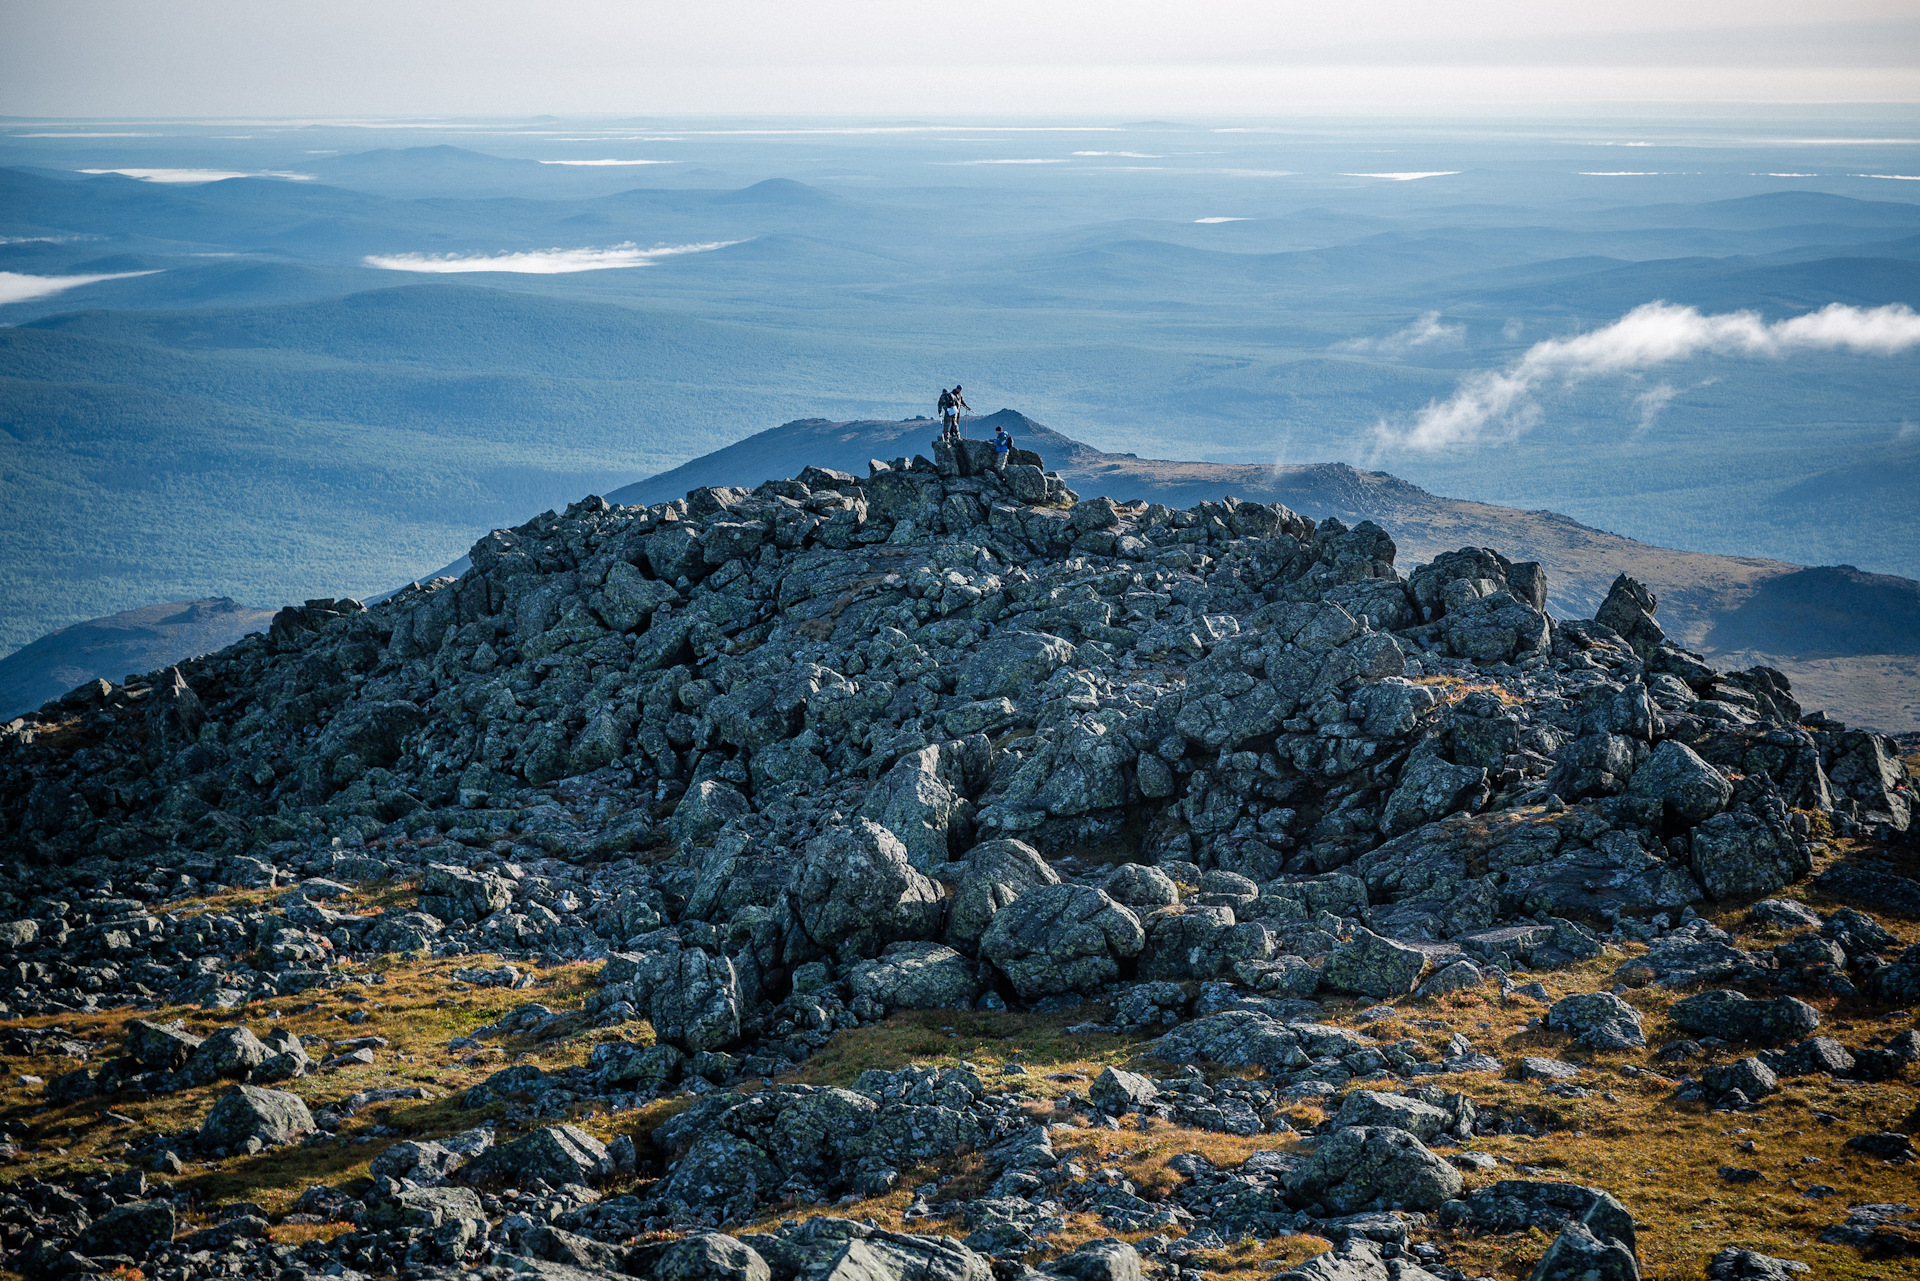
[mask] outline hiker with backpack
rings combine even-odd
[[[970,409],[964,399],[961,386],[957,385],[950,390],[943,389],[938,402],[942,423],[942,439],[949,442],[956,442],[960,439],[959,416],[961,411]]]
[[[1003,425],[997,428],[992,440],[996,472],[1005,472],[1013,441]]]

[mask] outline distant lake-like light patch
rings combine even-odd
[[[193,184],[251,177],[267,177],[298,181],[313,181],[313,175],[287,171],[240,171],[186,168],[102,168],[77,170],[82,173],[92,175],[116,174],[150,182],[163,183]]]
[[[605,248],[553,249],[512,252],[494,255],[422,254],[369,255],[363,260],[367,266],[390,270],[430,273],[508,272],[526,274],[559,274],[620,268],[643,267],[660,258],[715,250],[740,242],[720,241],[641,249],[633,241]]]
[[[673,161],[646,159],[606,159],[584,160],[562,159],[558,160],[540,160],[540,164],[585,167],[632,166],[678,163]]]
[[[1410,181],[1439,176],[1455,176],[1463,171],[1407,171],[1403,172],[1344,173],[1339,176],[1365,177],[1395,181]]]
[[[119,273],[55,276],[42,276],[0,271],[0,305],[16,303],[59,293],[83,285],[155,274],[158,270]]]
[[[1201,225],[1226,223],[1249,220],[1249,218],[1233,216],[1211,216],[1195,219],[1194,222]]]

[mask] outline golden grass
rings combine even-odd
[[[1732,1243],[1807,1262],[1822,1279],[1920,1275],[1914,1262],[1868,1261],[1816,1238],[1854,1203],[1919,1200],[1914,1167],[1896,1167],[1846,1151],[1844,1140],[1865,1130],[1920,1129],[1920,1088],[1908,1081],[1871,1085],[1796,1077],[1758,1110],[1734,1115],[1674,1102],[1668,1078],[1741,1055],[1735,1046],[1686,1064],[1659,1064],[1653,1051],[1682,1034],[1664,1016],[1678,994],[1645,987],[1626,996],[1643,1014],[1651,1048],[1621,1053],[1584,1052],[1532,1024],[1546,1007],[1483,990],[1392,1002],[1403,1016],[1364,1027],[1382,1040],[1410,1036],[1437,1049],[1448,1031],[1409,1024],[1437,1019],[1508,1062],[1531,1052],[1580,1062],[1589,1098],[1560,1099],[1538,1085],[1480,1075],[1437,1082],[1467,1091],[1481,1108],[1524,1117],[1548,1133],[1477,1138],[1469,1146],[1502,1159],[1497,1171],[1467,1176],[1470,1187],[1501,1178],[1547,1178],[1593,1184],[1613,1192],[1635,1215],[1645,1276],[1695,1280],[1711,1250]],[[498,963],[487,956],[448,960],[387,956],[356,973],[382,980],[262,1003],[240,1011],[114,1011],[10,1021],[9,1026],[59,1026],[76,1038],[117,1047],[129,1018],[184,1018],[196,1033],[241,1020],[262,1034],[273,1026],[337,1040],[374,1033],[391,1041],[372,1067],[324,1072],[286,1085],[316,1109],[361,1089],[420,1084],[434,1097],[374,1106],[340,1127],[347,1141],[192,1164],[180,1180],[210,1205],[248,1199],[278,1217],[307,1186],[365,1175],[370,1159],[399,1137],[440,1137],[505,1114],[505,1104],[469,1113],[458,1108],[459,1093],[508,1063],[529,1062],[552,1069],[582,1062],[606,1029],[540,1045],[517,1039],[449,1053],[447,1043],[527,1002],[576,1009],[593,989],[594,963],[537,970],[537,986],[522,990],[470,989],[450,977],[460,966]],[[1116,1167],[1150,1200],[1178,1186],[1168,1161],[1187,1151],[1229,1168],[1257,1151],[1298,1146],[1298,1136],[1232,1137],[1130,1118],[1117,1130],[1091,1125],[1060,1100],[1084,1092],[1109,1064],[1166,1074],[1127,1036],[1069,1036],[1063,1028],[1101,1014],[1095,1006],[1051,1016],[960,1011],[905,1012],[874,1026],[842,1032],[786,1080],[846,1087],[866,1069],[971,1064],[991,1089],[1017,1092],[1035,1118],[1069,1123],[1055,1150],[1089,1170]],[[46,1110],[37,1092],[9,1084],[0,1094],[0,1118],[21,1131],[24,1154],[2,1177],[60,1178],[114,1168],[141,1135],[195,1126],[223,1086],[149,1099],[107,1098]],[[914,1186],[948,1177],[935,1202],[979,1195],[989,1180],[979,1156],[972,1154],[903,1174],[895,1190],[853,1206],[777,1207],[743,1228],[795,1217],[852,1213],[897,1230],[959,1234],[958,1219],[906,1220]],[[1504,1278],[1526,1276],[1551,1240],[1545,1233],[1482,1237],[1429,1230],[1453,1267]],[[1328,1247],[1320,1238],[1302,1235],[1214,1251],[1197,1261],[1223,1278],[1252,1281]],[[1903,1030],[1869,1002],[1806,996],[1823,1013],[1822,1031],[1852,1045]],[[644,1150],[649,1133],[691,1101],[682,1096],[611,1114],[596,1102],[576,1122],[603,1139],[629,1133]],[[1618,954],[1538,977],[1551,997],[1611,987]],[[1093,1215],[1073,1214],[1042,1257],[1112,1233]],[[1745,926],[1746,903],[1727,903],[1709,915],[1759,948],[1785,937]],[[26,1072],[49,1078],[78,1064],[61,1057],[8,1060],[4,1081]],[[279,1225],[274,1241],[326,1239],[346,1225]],[[1367,1002],[1327,1000],[1320,1019],[1348,1027]],[[186,906],[221,912],[258,900],[249,891]],[[362,907],[409,893],[398,883],[361,889]],[[1326,1115],[1305,1102],[1287,1110],[1296,1129],[1310,1129]],[[1879,917],[1904,943],[1920,942],[1920,923]],[[1729,1185],[1718,1176],[1722,1165],[1759,1170],[1760,1181]],[[1839,906],[1806,884],[1784,892],[1826,910]],[[1818,864],[1863,847],[1848,841],[1829,844]],[[1836,1191],[1823,1199],[1801,1195],[1816,1182]],[[629,1039],[650,1040],[648,1027],[622,1029]]]

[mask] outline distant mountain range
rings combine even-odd
[[[1284,505],[1314,519],[1375,520],[1395,538],[1402,570],[1462,546],[1490,546],[1513,559],[1537,559],[1548,571],[1550,611],[1560,617],[1589,618],[1621,572],[1645,582],[1660,599],[1659,619],[1673,637],[1726,665],[1768,664],[1787,672],[1808,708],[1822,707],[1845,720],[1890,732],[1920,728],[1920,582],[1841,566],[1809,568],[1774,560],[1682,551],[1658,547],[1587,526],[1564,515],[1440,497],[1388,473],[1329,463],[1272,467],[1158,460],[1094,449],[1011,409],[968,421],[968,434],[984,438],[1003,425],[1021,447],[1037,450],[1081,495],[1149,500],[1182,507],[1225,494]],[[64,628],[0,661],[0,716],[14,716],[97,675],[114,679],[221,647],[267,624],[272,611],[212,600],[158,605]],[[604,495],[615,504],[647,504],[682,497],[691,489],[790,477],[812,463],[866,475],[868,463],[928,453],[938,424],[920,419],[852,421],[801,419],[765,431]],[[465,571],[465,557],[427,577]]]
[[[265,630],[275,611],[240,604],[225,597],[157,604],[67,626],[34,641],[0,660],[0,718],[14,717],[97,677],[120,683],[130,674],[142,674],[197,655],[220,650],[249,632]]]

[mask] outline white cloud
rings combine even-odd
[[[998,165],[1041,165],[1067,163],[1066,158],[1025,158],[1021,159],[984,159],[940,162],[929,162],[930,164],[951,166]]]
[[[1199,218],[1193,221],[1197,224],[1206,225],[1227,223],[1250,220],[1246,217],[1224,216],[1212,216]]]
[[[541,164],[552,165],[592,167],[615,166],[634,166],[678,163],[673,161],[646,159],[624,160],[620,159],[576,160],[541,160]]]
[[[82,173],[92,175],[116,174],[156,183],[194,184],[249,177],[269,177],[300,181],[312,181],[313,175],[287,171],[240,171],[186,168],[104,168],[77,170]]]
[[[1333,344],[1333,349],[1341,351],[1394,353],[1425,346],[1457,346],[1464,340],[1464,326],[1442,324],[1437,310],[1423,314],[1404,329],[1378,338],[1357,338]]]
[[[528,274],[561,274],[597,270],[648,266],[658,258],[716,250],[739,242],[725,241],[641,249],[631,241],[606,248],[554,249],[512,252],[495,255],[434,255],[418,253],[367,256],[364,261],[367,266],[391,270],[439,274],[485,272],[506,272]]]
[[[76,287],[106,281],[156,274],[156,271],[60,276],[41,276],[0,271],[0,305],[11,304],[60,293]]]
[[[1080,150],[1072,153],[1075,157],[1110,157],[1133,158],[1166,158],[1160,154],[1118,151]]]
[[[1909,420],[1903,420],[1896,432],[1895,441],[1903,441],[1911,439],[1920,438],[1920,426]]]
[[[1678,394],[1678,389],[1666,382],[1661,382],[1636,396],[1634,402],[1640,416],[1638,424],[1633,434],[1636,438],[1650,431],[1659,414]]]
[[[1911,181],[1920,181],[1920,175],[1880,174],[1856,174],[1855,177],[1888,180]]]
[[[1753,310],[1713,315],[1659,301],[1638,307],[1610,325],[1575,337],[1538,342],[1504,370],[1478,372],[1465,377],[1447,401],[1429,403],[1407,428],[1381,422],[1375,429],[1377,444],[1431,452],[1488,438],[1508,438],[1533,426],[1541,416],[1533,394],[1550,380],[1571,383],[1599,375],[1627,373],[1704,355],[1776,359],[1811,351],[1842,351],[1888,357],[1920,346],[1920,315],[1904,304],[1863,309],[1838,303],[1771,324]]]
[[[1340,176],[1366,177],[1396,181],[1410,181],[1439,176],[1453,176],[1463,171],[1408,171],[1399,172],[1344,173]]]

